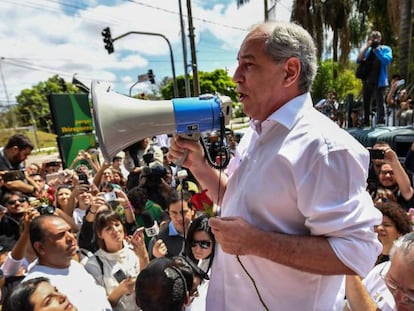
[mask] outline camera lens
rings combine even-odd
[[[42,205],[37,207],[38,212],[42,215],[48,214],[50,215],[54,214],[55,210],[55,207],[51,205],[48,205],[44,204]]]

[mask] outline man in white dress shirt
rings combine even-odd
[[[365,189],[369,159],[368,151],[345,131],[314,109],[309,92],[316,72],[316,56],[314,41],[303,28],[293,23],[273,23],[255,25],[244,40],[238,54],[239,65],[233,76],[244,112],[252,118],[252,130],[244,135],[238,148],[240,155],[233,158],[229,177],[209,166],[199,144],[175,137],[170,148],[169,159],[173,161],[182,156],[187,149],[188,155],[183,165],[189,169],[208,193],[221,207],[221,217],[211,218],[209,222],[218,243],[207,298],[207,310],[223,311],[236,310],[337,310],[342,303],[344,295],[344,274],[367,275],[382,248],[372,227],[381,223],[381,213],[375,209],[371,198]]]

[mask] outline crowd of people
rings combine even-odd
[[[309,91],[316,73],[316,49],[312,38],[303,28],[293,23],[269,22],[254,26],[243,41],[238,54],[238,66],[233,76],[244,111],[251,119],[251,126],[238,143],[230,134],[228,143],[232,150],[230,163],[226,169],[219,170],[206,160],[205,151],[199,143],[174,135],[167,146],[158,145],[151,137],[142,139],[115,156],[110,163],[102,161],[97,150],[80,150],[74,162],[64,169],[60,161],[38,165],[25,162],[34,147],[25,135],[15,134],[0,151],[0,182],[3,206],[0,210],[0,245],[2,277],[2,310],[135,310],[152,311],[215,310],[412,310],[414,305],[413,226],[410,216],[414,206],[413,172],[414,146],[402,164],[388,143],[379,142],[368,150],[333,121],[314,109]],[[182,165],[188,174],[177,176],[174,162],[184,158]]]
[[[183,274],[190,274],[193,286],[188,286],[189,299],[185,299],[185,305],[196,304],[199,311],[204,309],[206,292],[214,250],[215,240],[211,233],[206,214],[191,203],[193,196],[201,192],[197,181],[190,176],[178,180],[173,176],[174,166],[167,158],[168,147],[161,148],[153,138],[146,138],[115,156],[110,163],[104,161],[98,150],[79,150],[77,157],[65,169],[59,159],[39,164],[26,162],[34,147],[29,138],[22,134],[14,134],[1,150],[0,165],[1,206],[0,219],[0,241],[1,263],[4,283],[1,293],[2,310],[43,310],[41,306],[56,306],[60,311],[70,307],[75,310],[142,310],[137,304],[139,298],[135,290],[138,275],[155,259],[168,257],[172,269],[184,270]],[[167,287],[163,295],[168,296],[175,287]],[[168,304],[159,303],[161,310],[168,310]]]

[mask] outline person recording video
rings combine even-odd
[[[385,100],[385,91],[388,84],[388,67],[393,59],[391,47],[382,44],[382,34],[378,31],[372,31],[365,45],[361,50],[357,58],[357,64],[364,63],[364,76],[356,76],[361,79],[363,84],[363,89],[364,121],[364,125],[369,126],[371,113],[375,110],[376,114],[376,124],[385,124],[385,112],[384,108]],[[371,104],[374,99],[376,103],[376,107],[371,108]]]
[[[131,189],[139,185],[140,175],[144,166],[150,166],[151,163],[157,162],[162,165],[163,161],[163,153],[161,148],[151,143],[149,136],[133,144],[124,150],[125,154],[124,161],[124,166],[130,173],[127,180],[127,189]]]

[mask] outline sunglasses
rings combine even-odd
[[[25,198],[20,198],[16,200],[11,200],[6,203],[9,205],[13,205],[17,203],[17,201],[21,203],[23,203],[27,201],[27,199]]]
[[[192,245],[192,247],[196,247],[197,245],[201,248],[203,249],[207,249],[211,247],[211,243],[212,243],[211,241],[203,240],[194,240],[193,239],[191,247]]]

